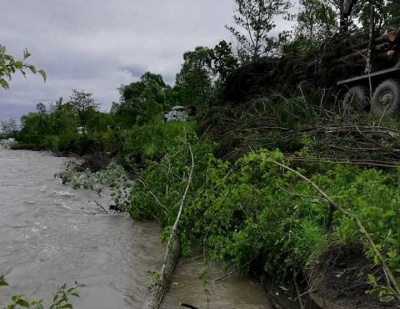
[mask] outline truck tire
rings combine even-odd
[[[371,105],[371,110],[375,115],[380,117],[389,115],[393,113],[399,109],[400,103],[400,86],[399,81],[393,79],[389,79],[382,82],[375,90],[372,98]]]
[[[365,109],[368,105],[368,91],[365,87],[361,86],[355,86],[351,88],[350,88],[345,95],[342,102],[342,115],[345,116],[355,116],[356,113]]]

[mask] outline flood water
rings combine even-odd
[[[75,308],[92,309],[141,308],[147,293],[146,285],[151,279],[147,272],[160,269],[165,249],[159,242],[160,229],[154,222],[135,222],[126,214],[106,214],[96,203],[107,206],[111,200],[107,192],[101,196],[94,192],[74,189],[62,184],[60,180],[54,178],[54,173],[58,172],[66,159],[54,156],[49,153],[0,149],[0,275],[4,275],[10,287],[0,287],[0,307],[9,303],[10,295],[25,294],[28,299],[44,299],[47,306],[58,285],[65,283],[72,286],[75,281],[85,286],[79,288],[80,298],[73,301]],[[209,298],[204,291],[204,285],[197,277],[204,266],[202,260],[190,259],[182,259],[174,278],[175,283],[162,306],[163,309],[179,308],[179,302],[185,302],[203,308],[245,308],[254,309],[269,308],[266,294],[262,287],[250,279],[231,276],[214,283],[210,282],[222,274],[221,270],[215,266],[209,268]]]

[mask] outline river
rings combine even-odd
[[[79,288],[80,298],[72,301],[76,308],[91,309],[141,308],[147,292],[146,284],[151,281],[147,271],[159,270],[165,249],[159,242],[160,229],[154,222],[135,222],[126,214],[106,214],[97,204],[108,205],[111,197],[106,192],[100,196],[94,192],[82,190],[75,190],[63,184],[52,175],[60,170],[66,159],[54,156],[50,153],[0,149],[0,275],[4,275],[10,287],[0,287],[0,306],[7,304],[11,295],[25,294],[28,299],[44,299],[47,306],[57,286],[66,283],[71,286],[76,281],[84,286]],[[213,283],[211,279],[219,277],[223,272],[215,265],[209,268],[209,284],[208,289],[211,293],[208,300],[202,282],[197,278],[204,265],[200,259],[183,259],[173,280],[175,283],[161,308],[168,309],[179,308],[179,302],[187,302],[202,308],[243,308],[254,309],[269,308],[265,291],[259,284],[249,278],[230,276]]]

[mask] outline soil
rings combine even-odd
[[[372,292],[372,287],[368,282],[368,274],[372,274],[382,285],[385,285],[385,277],[382,269],[366,257],[362,246],[356,245],[343,247],[341,246],[332,247],[322,255],[309,273],[310,279],[310,289],[316,300],[323,300],[324,304],[324,308],[364,308],[379,309],[400,308],[400,301],[396,300],[389,302],[380,301],[379,297]]]

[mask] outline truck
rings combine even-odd
[[[400,109],[400,59],[399,55],[400,47],[400,29],[394,29],[383,34],[377,36],[374,29],[375,11],[372,5],[370,16],[370,27],[368,33],[368,39],[353,45],[350,54],[340,58],[343,61],[353,61],[354,67],[359,63],[365,68],[357,75],[336,81],[338,86],[346,91],[342,101],[342,112],[345,114],[364,109],[370,108],[373,113],[377,116],[382,117],[392,114]],[[357,0],[345,0],[341,20],[341,32],[347,33],[348,29],[348,19]]]

